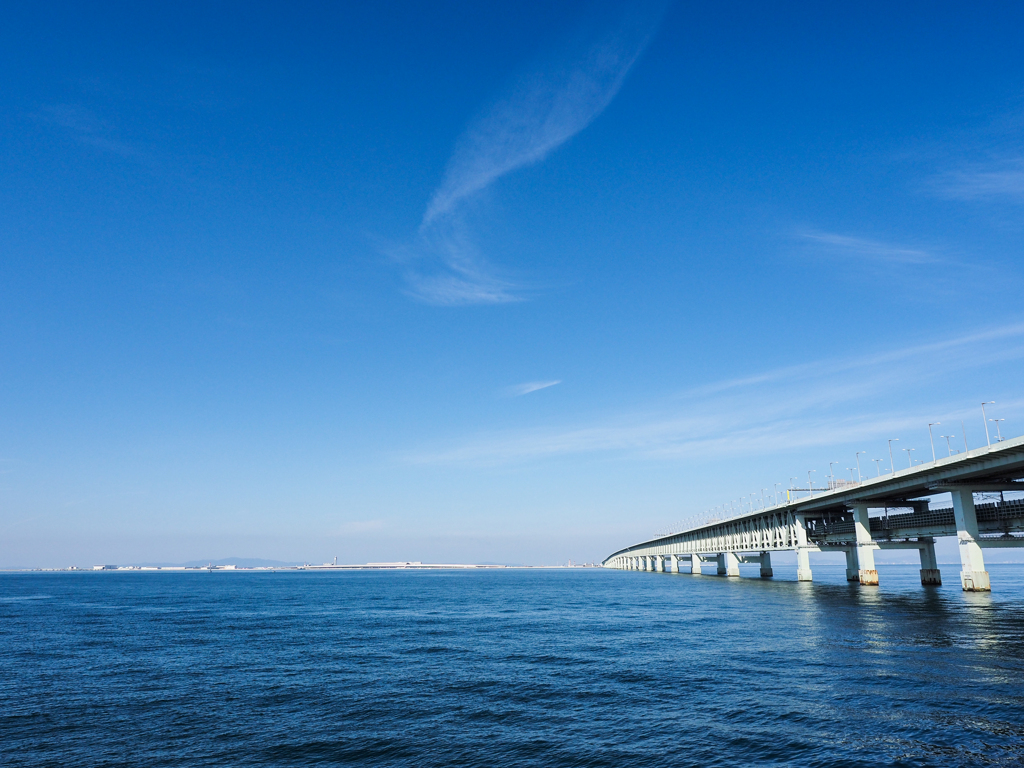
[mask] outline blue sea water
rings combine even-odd
[[[945,587],[922,588],[915,567],[881,567],[879,589],[848,585],[841,568],[816,567],[813,584],[796,583],[791,572],[772,580],[579,569],[569,570],[0,574],[0,762],[8,766],[627,766],[657,764],[720,766],[1024,765],[1024,565],[990,566],[993,594],[963,594],[954,567],[944,567]]]

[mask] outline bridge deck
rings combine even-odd
[[[1012,534],[1024,531],[1024,499],[975,504],[974,492],[1024,490],[1024,440],[1024,436],[969,452],[817,494],[636,544],[613,553],[603,562],[606,567],[633,568],[643,559],[645,571],[663,568],[666,557],[678,567],[678,557],[688,555],[698,569],[702,556],[715,555],[731,575],[739,571],[721,562],[735,562],[737,553],[759,553],[763,564],[772,551],[795,550],[805,563],[807,551],[848,551],[848,572],[857,570],[868,583],[877,577],[869,550],[902,546],[921,549],[923,570],[939,572],[934,564],[925,568],[926,559],[934,560],[933,542],[935,537],[956,536],[960,539],[962,559],[968,549],[973,570],[983,572],[980,546],[1024,546],[1024,538]],[[950,491],[954,501],[954,508],[929,509],[928,497]],[[871,568],[851,568],[857,559]],[[770,575],[770,565],[761,572]]]

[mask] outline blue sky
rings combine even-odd
[[[1024,258],[1024,9],[1014,4],[865,4],[840,9],[811,5],[550,3],[464,3],[109,5],[26,4],[9,9],[0,43],[0,566],[37,566],[240,557],[345,562],[404,559],[544,563],[591,560],[716,506],[838,464],[887,457],[886,438],[930,458],[927,425],[983,445],[982,400],[1007,436],[1024,432],[1024,313],[1020,308]]]

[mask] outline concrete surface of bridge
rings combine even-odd
[[[1024,436],[875,478],[867,479],[742,515],[650,540],[616,551],[602,562],[606,568],[681,573],[701,574],[705,562],[715,562],[718,575],[739,576],[740,563],[759,563],[761,577],[772,577],[771,552],[796,551],[798,581],[812,580],[809,552],[842,552],[846,555],[847,579],[865,585],[879,584],[873,553],[880,549],[916,549],[920,552],[922,585],[942,584],[933,546],[937,537],[949,536],[958,538],[961,566],[961,585],[966,592],[991,590],[982,552],[987,548],[1024,547],[1024,517],[1024,499],[1002,500],[1006,491],[1024,491]],[[949,492],[952,507],[931,508],[930,497]],[[999,492],[999,500],[979,503],[976,494]]]

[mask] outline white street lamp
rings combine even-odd
[[[995,422],[997,427],[997,442],[1002,442],[1001,431],[1000,432],[999,422],[1005,421],[1004,417],[997,419],[990,419],[989,421]]]
[[[878,475],[880,478],[880,463],[883,459],[873,459],[873,460],[876,464],[877,477]]]
[[[985,412],[985,405],[990,404],[995,404],[995,401],[984,401],[981,405],[983,412],[983,420],[985,428],[986,436],[988,445],[991,445],[988,426],[987,427],[988,421]]]
[[[940,435],[940,437],[947,440],[947,447],[948,455],[951,456],[953,455],[950,443],[950,439],[955,437],[955,435]]]
[[[809,492],[809,497],[813,495],[813,485],[811,479],[811,473],[817,470],[808,470]]]
[[[891,442],[896,441],[900,441],[897,437],[896,439],[888,439],[888,446],[890,455],[891,465],[891,469],[893,473],[895,472],[894,465],[893,457],[891,447]]]
[[[935,453],[934,444],[931,427],[936,425],[940,425],[942,423],[937,422],[928,424],[929,434],[931,444],[931,448],[933,456],[933,464],[936,460],[936,456]]]
[[[913,466],[913,461],[911,456],[911,452],[916,449],[910,448],[912,449],[903,449],[908,455],[908,466],[912,468]]]
[[[857,466],[858,481],[862,481],[862,477],[860,465],[859,460],[859,455],[862,453],[868,453],[864,451],[860,451],[855,454]]]

